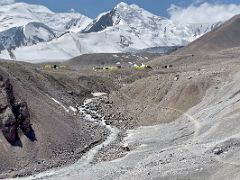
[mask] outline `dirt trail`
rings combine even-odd
[[[186,112],[183,111],[175,108],[168,107],[164,107],[160,106],[160,108],[170,110],[175,111],[179,113],[184,116],[185,116],[190,120],[192,120],[190,121],[194,124],[195,134],[194,132],[194,137],[197,136],[197,133],[201,126],[197,119],[196,119],[191,115]]]

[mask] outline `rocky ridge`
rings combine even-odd
[[[16,99],[13,94],[13,89],[9,79],[7,79],[4,81],[2,76],[0,76],[0,100],[1,98],[0,107],[0,127],[2,131],[3,134],[9,143],[13,145],[17,145],[18,143],[19,138],[18,134],[18,130],[21,129],[24,134],[31,140],[34,141],[35,137],[34,132],[31,126],[30,119],[30,112],[29,114],[27,103],[23,101],[16,100]]]

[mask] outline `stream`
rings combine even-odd
[[[90,104],[94,102],[94,101],[98,101],[100,97],[102,97],[106,95],[106,93],[93,93],[93,98],[86,99],[83,105],[84,106],[79,107],[78,109],[81,115],[85,120],[93,122],[105,127],[109,132],[109,134],[106,140],[105,141],[89,150],[84,156],[75,163],[71,165],[65,167],[61,167],[53,169],[34,175],[28,177],[18,178],[16,179],[27,179],[25,180],[34,179],[56,179],[58,175],[60,177],[67,176],[70,174],[68,173],[77,172],[86,169],[91,168],[91,162],[92,162],[94,158],[103,147],[108,145],[115,141],[118,135],[119,131],[117,128],[106,124],[104,117],[97,113],[97,111],[91,110],[89,108]],[[53,98],[51,98],[54,102],[61,106],[66,112],[70,112],[68,111],[71,110],[75,113],[75,111],[73,111],[71,106],[68,108],[64,106],[63,105],[63,104]],[[99,119],[94,119],[93,116],[100,117]]]

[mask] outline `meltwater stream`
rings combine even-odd
[[[106,127],[109,131],[109,135],[105,141],[89,150],[82,158],[75,163],[71,165],[54,169],[51,169],[47,171],[34,175],[28,177],[18,178],[19,179],[27,179],[25,180],[34,179],[57,179],[57,177],[63,177],[63,176],[67,177],[70,173],[73,174],[82,170],[89,168],[91,168],[91,163],[95,156],[99,151],[102,147],[106,146],[115,141],[119,132],[120,131],[116,128],[109,125],[106,125],[104,117],[100,116],[97,112],[92,110],[87,109],[85,108],[95,100],[98,100],[100,96],[101,97],[107,95],[104,93],[93,93],[94,98],[86,99],[83,106],[78,108],[78,109],[83,116],[84,119],[94,122]],[[101,117],[101,121],[98,121],[91,116],[94,115],[98,117]],[[89,114],[88,115],[87,111],[90,111],[92,115]],[[53,101],[59,104],[59,102],[55,100]],[[64,110],[66,110],[66,107],[64,107]],[[60,105],[63,107],[61,104]]]

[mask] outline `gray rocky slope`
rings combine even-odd
[[[1,163],[0,168],[1,178],[8,176],[25,175],[34,173],[51,168],[74,162],[84,154],[85,150],[102,141],[106,135],[105,129],[92,123],[85,121],[78,117],[74,116],[74,109],[77,105],[82,104],[84,99],[91,96],[92,88],[101,90],[104,86],[100,84],[106,83],[94,75],[87,77],[76,77],[75,79],[65,74],[63,76],[51,74],[51,72],[45,72],[27,63],[19,63],[8,61],[0,61],[0,73],[1,77],[0,86],[0,96],[1,100],[0,105],[0,161]],[[110,82],[105,90],[112,87]],[[87,84],[91,80],[92,84]]]
[[[239,130],[240,126],[239,119],[239,100],[240,78],[239,70],[240,66],[239,62],[240,52],[239,48],[234,48],[208,54],[188,54],[184,55],[178,54],[173,54],[156,58],[148,63],[155,69],[148,73],[148,76],[143,77],[127,85],[125,83],[122,88],[111,93],[106,113],[110,113],[110,125],[125,128],[133,128],[126,131],[127,135],[120,144],[112,146],[127,147],[127,152],[123,156],[112,158],[112,154],[119,153],[116,149],[110,147],[110,150],[106,147],[107,152],[98,150],[99,155],[92,151],[98,157],[103,157],[101,162],[95,164],[85,163],[84,159],[72,165],[63,168],[50,170],[24,179],[77,179],[81,178],[86,179],[178,179],[192,179],[196,180],[209,179],[228,179],[235,180],[239,179],[239,167],[240,163],[239,156],[240,142]],[[114,119],[122,114],[130,118],[124,119]],[[230,24],[231,27],[236,24]]]

